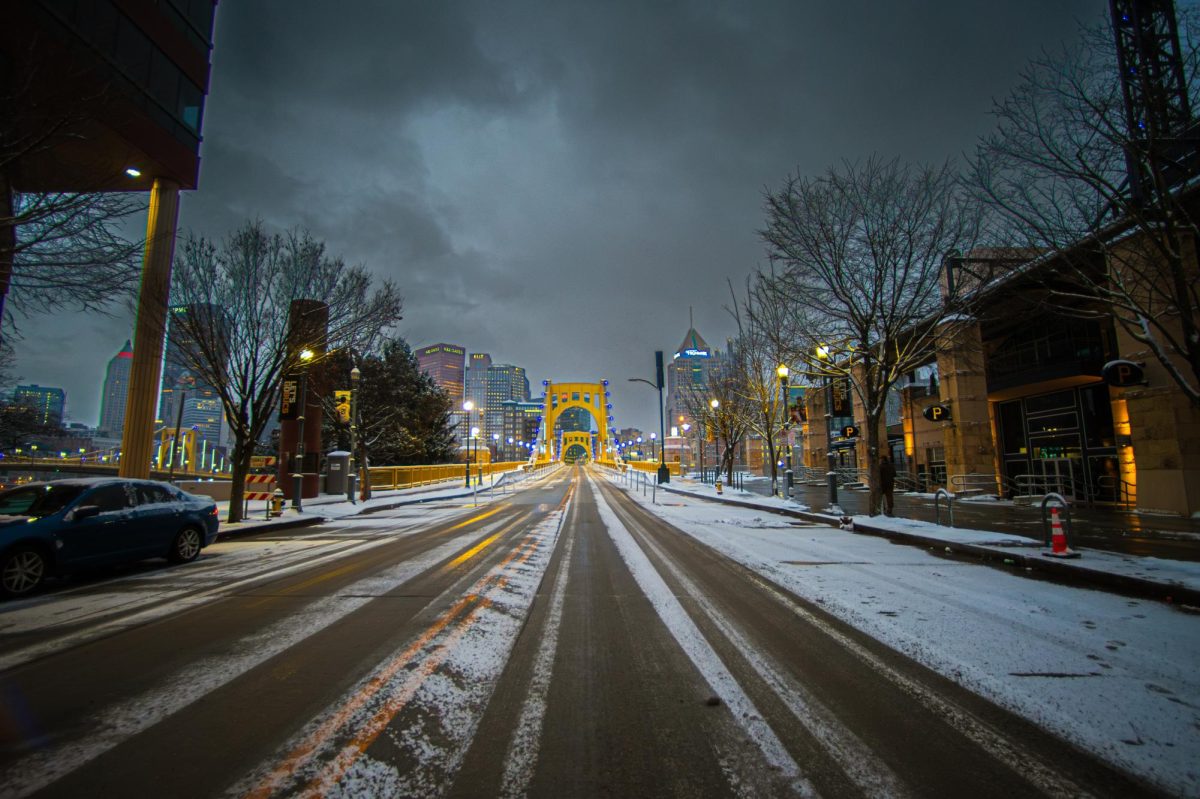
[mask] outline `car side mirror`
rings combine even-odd
[[[101,512],[101,507],[93,505],[86,505],[75,508],[71,513],[69,521],[77,521],[96,516]]]

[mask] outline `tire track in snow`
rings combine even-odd
[[[539,754],[539,747],[562,616],[571,558],[576,534],[570,533],[565,541],[560,568],[551,592],[551,602],[546,621],[532,667],[532,674],[524,703],[508,748],[500,792],[500,797],[521,797],[527,794]],[[571,522],[573,527],[578,519],[578,504],[571,508]]]
[[[635,580],[673,637],[712,689],[724,701],[734,720],[757,746],[770,766],[788,781],[791,788],[800,796],[813,797],[817,795],[813,786],[801,773],[798,765],[692,620],[600,492],[593,484],[597,508],[610,537]]]
[[[282,748],[281,755],[232,787],[228,794],[263,799],[272,796],[320,796],[435,795],[453,776],[462,762],[548,564],[565,513],[559,507],[540,523],[458,601],[413,641],[358,684]],[[413,762],[402,774],[394,765],[368,756],[368,749],[384,732]],[[420,717],[420,724],[395,731],[388,726],[399,713],[410,708]]]
[[[850,780],[863,791],[864,796],[903,797],[911,795],[899,777],[822,703],[751,642],[675,564],[667,553],[645,533],[637,537],[650,549],[692,600],[746,659],[748,663],[791,713],[812,736],[815,742],[826,750]],[[637,524],[623,509],[616,509],[616,513],[632,523]]]

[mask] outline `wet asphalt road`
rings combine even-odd
[[[565,469],[503,500],[413,529],[410,516],[390,539],[385,518],[373,546],[231,588],[216,598],[62,648],[0,672],[5,722],[0,727],[0,796],[549,796],[932,796],[1153,795],[1147,788],[848,627],[822,611],[696,542],[580,469]],[[6,637],[0,627],[0,644],[11,649],[45,642],[34,631]],[[304,536],[359,536],[362,532],[308,529]],[[104,583],[75,590],[80,601],[114,586]],[[337,611],[337,622],[319,627],[317,616]],[[257,662],[254,647],[275,647]]]

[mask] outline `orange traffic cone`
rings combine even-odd
[[[1051,551],[1042,553],[1046,556],[1060,558],[1076,558],[1080,555],[1068,547],[1065,533],[1062,526],[1057,506],[1051,506],[1052,515],[1051,534]]]

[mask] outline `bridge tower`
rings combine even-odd
[[[557,452],[554,437],[555,426],[562,414],[572,408],[580,408],[588,412],[595,421],[597,429],[595,446],[593,450],[588,433],[588,450],[593,460],[603,460],[611,444],[609,425],[611,421],[611,405],[609,401],[608,380],[596,382],[567,382],[561,383],[544,381],[545,402],[542,426],[539,443],[546,451],[537,455],[538,460],[560,460],[567,445],[565,441]]]

